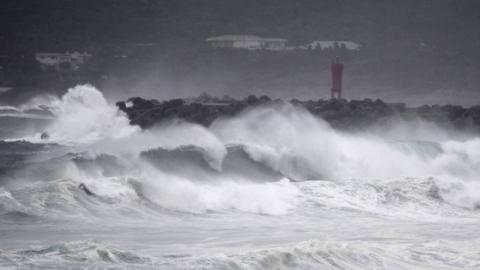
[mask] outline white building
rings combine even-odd
[[[62,70],[69,69],[74,71],[79,70],[80,66],[87,62],[91,58],[92,54],[75,52],[71,53],[67,52],[65,53],[36,53],[35,56],[36,60],[42,65],[42,69],[53,68],[57,70]]]
[[[250,35],[224,35],[220,36],[208,38],[207,37],[206,41],[211,47],[216,48],[231,48],[240,49],[257,50],[261,49],[270,50],[284,50],[287,40],[280,38],[263,38],[258,36]]]
[[[312,42],[306,45],[302,46],[300,46],[300,48],[305,49],[309,49],[313,50],[318,49],[324,50],[331,49],[343,49],[353,51],[359,51],[361,47],[361,45],[357,43],[350,41],[312,41]]]

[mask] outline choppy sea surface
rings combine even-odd
[[[0,269],[480,269],[480,138],[475,135],[452,136],[449,132],[425,123],[400,123],[384,130],[351,134],[335,131],[323,121],[298,108],[287,104],[258,108],[229,119],[219,119],[209,127],[173,120],[146,131],[130,125],[126,116],[105,100],[101,92],[90,86],[78,86],[59,99],[49,101],[50,116],[33,118],[44,122],[20,125],[22,119],[33,119],[17,108],[9,108],[8,115],[0,113],[3,135],[0,145]]]

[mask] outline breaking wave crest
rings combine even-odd
[[[54,119],[53,123],[47,127],[49,137],[49,141],[64,144],[77,144],[88,143],[101,140],[105,140],[121,138],[129,136],[139,131],[139,127],[130,126],[128,118],[115,107],[115,105],[108,104],[101,92],[89,85],[85,85],[69,89],[67,93],[60,99],[49,97],[47,106],[53,115]],[[40,142],[40,133],[29,139],[36,142]]]
[[[466,251],[471,243],[467,241],[458,242],[440,241],[433,241],[408,243],[391,239],[386,244],[373,241],[363,241],[360,239],[347,242],[313,240],[282,247],[252,251],[245,253],[211,256],[165,256],[158,258],[112,247],[96,242],[77,241],[30,249],[18,250],[11,252],[0,252],[0,265],[6,267],[20,264],[27,265],[35,265],[40,268],[44,266],[48,268],[54,265],[74,268],[91,266],[97,268],[111,268],[112,266],[120,268],[151,269],[300,269],[305,270],[312,269],[412,269],[412,267],[419,269],[475,269],[479,267],[480,254]]]
[[[47,129],[49,136],[48,140],[40,140],[40,134],[25,139],[35,143],[46,142],[53,146],[47,151],[29,152],[29,157],[2,171],[4,178],[10,181],[0,191],[0,210],[4,213],[19,212],[37,216],[57,212],[91,215],[102,211],[121,215],[127,209],[133,215],[151,214],[152,208],[195,213],[232,210],[275,215],[285,214],[306,202],[314,201],[318,204],[358,209],[374,213],[383,213],[382,201],[407,201],[401,206],[410,209],[424,208],[433,209],[429,204],[436,201],[464,209],[476,210],[480,204],[480,195],[472,191],[480,187],[480,139],[458,140],[431,140],[419,141],[406,138],[384,137],[374,133],[348,134],[336,131],[322,120],[297,107],[287,104],[256,108],[232,118],[218,120],[209,127],[174,120],[145,131],[130,125],[126,116],[106,101],[101,93],[92,86],[78,86],[50,104],[55,119]],[[20,148],[3,155],[22,155]],[[14,148],[24,142],[4,142]],[[319,182],[299,182],[310,180],[324,180]],[[94,206],[100,200],[102,207]]]
[[[119,265],[128,265],[140,267],[143,265],[148,265],[152,263],[152,258],[145,256],[140,256],[132,252],[120,250],[115,248],[111,248],[95,242],[78,241],[72,242],[57,244],[46,247],[42,247],[20,250],[14,252],[4,253],[0,252],[0,266],[6,267],[11,266],[16,266],[20,263],[24,265],[34,265],[38,268],[43,269],[51,268],[52,264],[67,265],[71,268],[81,267],[87,264],[94,265],[99,268],[104,267],[108,268],[113,263]]]
[[[2,245],[0,249],[0,268],[78,269],[87,268],[150,269],[471,269],[479,269],[478,241],[480,212],[480,138],[474,136],[457,138],[439,128],[430,129],[431,125],[404,125],[387,131],[376,128],[370,132],[356,133],[339,132],[301,108],[288,104],[278,104],[254,108],[234,117],[219,119],[208,127],[177,120],[167,121],[147,130],[129,124],[128,118],[91,86],[77,86],[60,98],[44,99],[53,116],[43,132],[32,133],[21,140],[0,141],[0,226],[2,230]],[[38,100],[27,106],[41,106]]]

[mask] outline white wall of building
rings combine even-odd
[[[70,53],[36,53],[35,58],[42,66],[42,68],[47,68],[52,67],[58,69],[60,65],[66,63],[70,64],[73,70],[78,70],[82,64],[88,61],[91,55],[87,53],[82,53],[76,52]]]
[[[261,49],[263,44],[261,40],[238,40],[233,43],[233,48],[241,48],[254,50],[257,49]]]

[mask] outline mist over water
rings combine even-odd
[[[287,103],[254,108],[231,118],[218,119],[209,128],[173,119],[146,131],[129,124],[129,119],[92,86],[84,85],[70,89],[61,99],[50,99],[46,102],[54,118],[45,128],[49,139],[41,139],[41,131],[25,136],[23,141],[13,138],[6,141],[2,156],[14,155],[27,156],[24,162],[6,169],[0,176],[0,227],[3,236],[0,254],[0,266],[83,266],[87,265],[142,268],[187,269],[424,269],[475,269],[480,267],[479,240],[480,198],[480,137],[460,135],[425,123],[392,123],[388,129],[374,128],[369,132],[347,133],[334,130],[324,121],[297,107]]]

